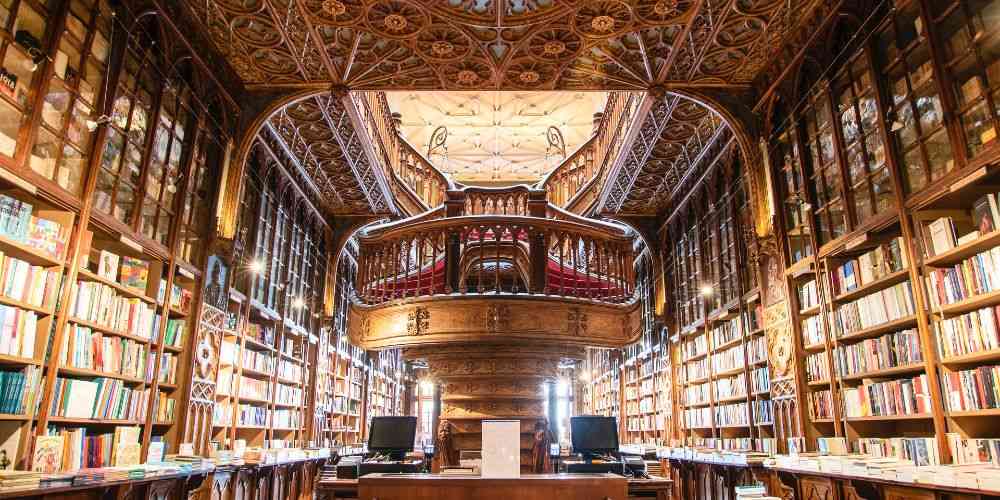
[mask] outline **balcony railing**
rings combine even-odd
[[[632,235],[622,227],[610,225],[589,225],[571,221],[512,215],[474,215],[392,223],[368,229],[359,238],[358,278],[355,287],[357,297],[366,304],[378,304],[404,298],[451,294],[528,294],[588,299],[605,303],[624,303],[632,300],[634,289],[633,250]]]
[[[390,110],[384,92],[355,92],[351,94],[376,151],[391,170],[395,193],[412,197],[422,205],[414,213],[436,207],[444,202],[446,190],[454,187],[445,175],[403,138],[399,134],[397,120]]]
[[[546,191],[550,203],[573,212],[580,213],[589,207],[603,188],[603,182],[608,178],[606,174],[617,157],[629,126],[632,122],[641,99],[641,93],[620,91],[611,93],[596,133],[543,179],[538,185]]]

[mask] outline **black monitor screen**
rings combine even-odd
[[[572,444],[574,453],[602,453],[617,452],[619,448],[616,418],[599,416],[579,416],[571,418],[571,430]]]
[[[368,440],[368,450],[375,452],[402,451],[413,451],[417,421],[415,416],[381,416],[383,417],[373,417]]]

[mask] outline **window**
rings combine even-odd
[[[254,273],[251,289],[251,296],[255,301],[266,305],[270,303],[271,289],[270,285],[271,281],[272,253],[272,239],[275,235],[274,228],[275,209],[274,186],[268,183],[261,190],[259,196],[259,203],[257,207],[257,219],[255,223],[256,230],[250,266]]]
[[[154,64],[152,50],[152,39],[145,35],[146,30],[139,29],[130,37],[126,51],[123,71],[120,75],[106,143],[102,156],[94,203],[95,210],[109,214],[125,224],[130,224],[133,219],[138,187],[141,180],[143,155],[153,108],[153,98],[159,90],[150,65]]]
[[[893,207],[895,203],[890,174],[887,166],[885,151],[878,126],[878,113],[875,90],[865,52],[861,51],[841,72],[835,80],[834,86],[847,170],[847,178],[851,182],[850,190],[852,197],[856,227],[872,217]]]
[[[1000,104],[1000,32],[996,28],[1000,23],[1000,0],[940,0],[929,3],[939,38],[944,46],[945,62],[943,66],[950,75],[958,108],[957,112],[969,157],[974,157],[988,144],[995,140],[997,135],[997,114]]]
[[[841,174],[837,158],[828,96],[824,91],[811,96],[809,104],[804,110],[805,120],[805,140],[812,164],[811,188],[815,190],[815,198],[818,205],[815,209],[819,244],[826,243],[843,235],[846,231],[846,222],[844,204],[841,192]]]
[[[109,42],[112,24],[112,10],[105,0],[95,1],[73,0],[66,21],[66,29],[60,38],[59,47],[54,59],[54,70],[42,103],[41,122],[28,164],[31,169],[43,177],[54,181],[61,187],[79,197],[82,193],[83,175],[92,144],[91,128],[96,117],[95,109],[103,104],[106,75],[109,67]]]
[[[773,146],[772,156],[778,169],[777,180],[782,183],[778,190],[783,199],[782,208],[789,255],[792,264],[813,254],[811,230],[809,220],[807,195],[802,178],[806,175],[799,151],[797,134],[794,127],[782,132]]]
[[[6,33],[0,40],[0,61],[2,61],[2,74],[0,74],[0,157],[9,160],[14,157],[21,125],[29,111],[35,97],[31,91],[36,69],[46,61],[43,49],[46,45],[46,29],[49,18],[53,13],[45,3],[34,0],[0,0],[0,22]],[[64,110],[69,108],[66,102]]]
[[[145,181],[145,192],[139,226],[140,233],[147,238],[167,244],[174,212],[174,202],[178,189],[177,183],[184,170],[183,160],[188,146],[193,141],[185,141],[186,131],[193,125],[190,121],[193,115],[191,108],[191,90],[185,79],[175,74],[166,84],[162,94],[157,126]]]
[[[954,157],[944,120],[940,91],[934,73],[930,45],[919,10],[919,2],[914,0],[904,5],[899,5],[886,26],[876,37],[876,60],[888,89],[888,120],[894,124],[893,141],[897,152],[905,190],[909,193],[917,192],[955,167]]]
[[[179,257],[191,264],[199,265],[204,257],[206,239],[212,222],[213,200],[211,194],[217,181],[209,166],[221,161],[223,148],[213,137],[217,132],[211,128],[200,128],[193,150],[189,176],[182,202],[182,218],[179,231]]]

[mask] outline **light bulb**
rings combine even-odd
[[[261,273],[264,269],[264,265],[262,261],[257,258],[250,263],[249,268],[251,272],[256,273]]]
[[[702,295],[703,296],[708,297],[712,295],[713,293],[713,289],[711,285],[706,284],[701,287],[700,291]]]
[[[295,298],[292,305],[295,309],[299,309],[304,308],[305,304],[302,298]]]

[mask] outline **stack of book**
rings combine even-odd
[[[865,380],[861,387],[853,388],[844,387],[842,393],[842,402],[845,415],[849,418],[856,418],[876,416],[895,416],[911,414],[924,414],[929,413],[931,408],[928,382],[925,373],[911,379],[892,380],[879,382]]]
[[[939,350],[942,357],[947,358],[991,350],[1000,349],[1000,332],[999,326],[1000,305],[977,310],[955,317],[942,319],[933,323]]]
[[[28,366],[20,371],[0,371],[0,414],[24,414],[34,403],[40,370],[34,366]]]
[[[888,275],[902,270],[908,267],[907,255],[901,249],[901,237],[896,237],[887,243],[880,245],[873,250],[863,254],[856,259],[849,260],[837,267],[835,272],[830,273],[831,287],[835,295],[841,295],[876,281]]]
[[[35,312],[0,304],[0,354],[30,358],[34,357],[37,332],[38,328],[38,317]]]
[[[0,489],[27,489],[39,487],[42,475],[40,472],[30,471],[0,470]]]
[[[123,381],[115,379],[97,378],[91,381],[58,377],[56,383],[50,414],[57,417],[126,420],[140,420],[144,418],[148,399],[148,389],[133,389],[125,386]]]
[[[1000,290],[1000,245],[966,259],[952,267],[933,269],[926,278],[930,306],[937,307],[958,302],[979,295]]]
[[[0,194],[0,235],[38,250],[53,258],[60,258],[64,254],[68,231],[65,227],[53,221],[32,216],[33,208],[31,204],[4,194]]]
[[[915,313],[912,287],[908,281],[873,293],[851,302],[842,305],[837,311],[837,316],[840,335],[847,335],[856,331],[869,328],[909,316]]]
[[[942,377],[943,395],[946,409],[953,411],[964,411],[1000,408],[1000,398],[997,393],[1000,389],[1000,366],[993,365],[991,366],[981,366],[973,369],[949,372],[944,372]]]
[[[35,266],[25,261],[4,255],[0,250],[0,291],[5,297],[37,307],[45,307],[50,302],[49,298],[57,291],[61,274],[58,270]]]
[[[855,344],[847,345],[839,344],[834,353],[834,364],[839,375],[846,376],[872,371],[911,365],[922,362],[923,358],[921,352],[919,334],[915,329],[888,334],[874,339],[866,339]]]
[[[117,374],[135,378],[144,378],[148,359],[147,345],[134,340],[113,336],[106,336],[87,327],[67,323],[60,358],[60,365]]]
[[[77,286],[74,290],[71,309],[73,317],[81,320],[90,322],[115,331],[125,333],[146,339],[152,339],[153,333],[155,310],[145,302],[139,299],[118,296],[114,288],[99,282],[78,281]]]

